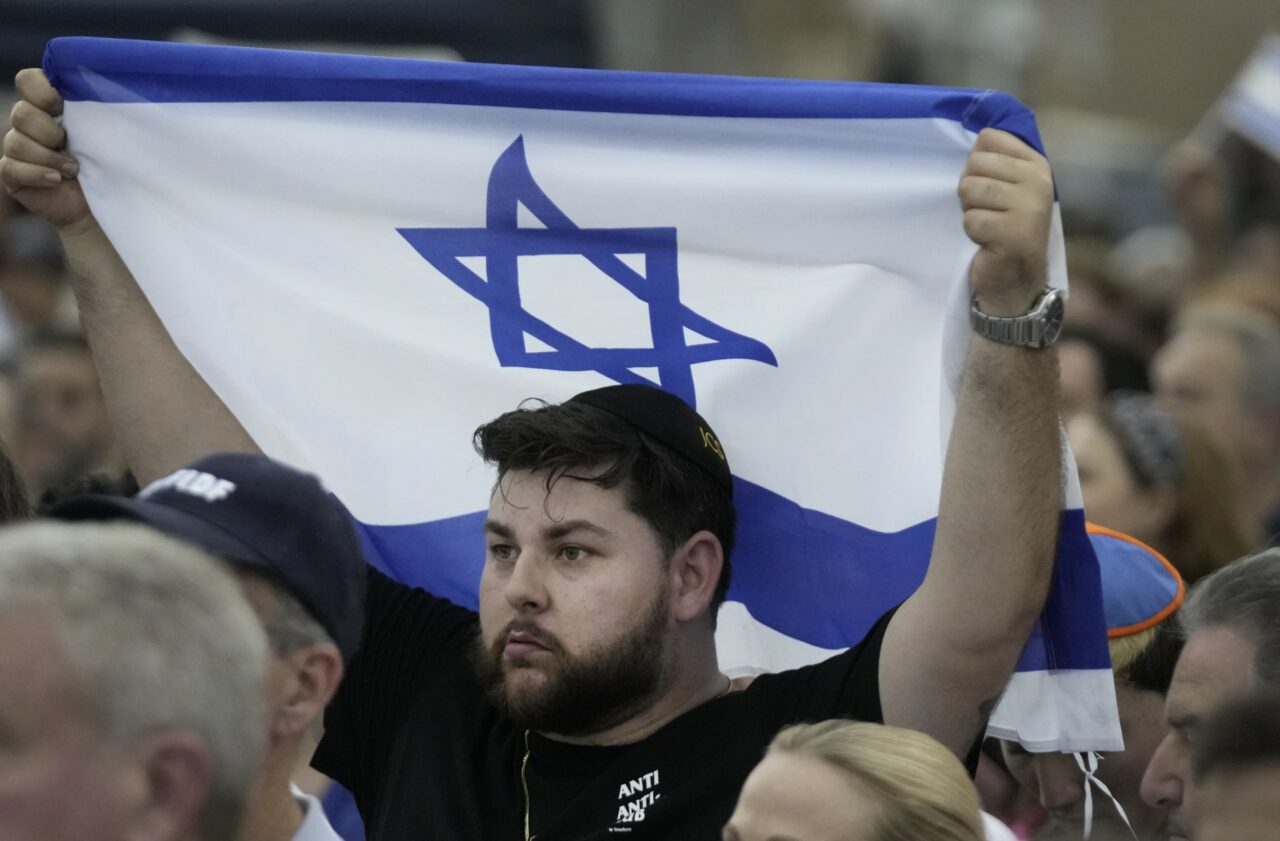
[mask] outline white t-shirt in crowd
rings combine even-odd
[[[292,793],[304,812],[304,819],[298,830],[293,837],[291,841],[344,841],[332,827],[325,814],[322,805],[318,799],[305,793],[296,786],[291,786]]]

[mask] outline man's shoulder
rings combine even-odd
[[[402,637],[419,631],[431,633],[439,643],[456,636],[469,641],[478,625],[478,616],[476,612],[420,587],[403,583],[370,565],[367,572],[368,578],[366,632],[375,635],[386,626],[391,626],[392,633]]]

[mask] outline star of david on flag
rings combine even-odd
[[[929,560],[947,442],[969,339],[967,270],[976,248],[964,234],[954,190],[976,132],[996,125],[1039,145],[1031,113],[1006,95],[953,89],[499,67],[61,38],[48,49],[44,68],[66,98],[65,120],[89,203],[181,350],[267,453],[320,474],[356,519],[369,561],[395,577],[474,609],[484,550],[481,528],[494,477],[469,447],[475,427],[531,397],[554,401],[613,382],[650,382],[685,398],[714,425],[732,464],[739,524],[732,585],[716,629],[719,663],[730,675],[750,674],[812,663],[859,641],[872,622],[918,587]],[[1038,750],[1120,748],[1096,566],[1072,474],[1051,595],[990,729]],[[1066,283],[1060,230],[1051,245],[1051,283]]]
[[[677,260],[677,232],[671,228],[584,229],[573,222],[540,188],[529,170],[522,138],[517,138],[495,163],[487,188],[486,228],[405,228],[399,231],[423,257],[460,288],[489,307],[494,347],[501,365],[579,371],[593,370],[618,383],[643,383],[671,391],[696,408],[692,364],[730,358],[752,359],[776,366],[774,354],[763,343],[735,333],[690,310],[680,302]],[[520,302],[518,258],[537,255],[581,255],[608,278],[648,305],[652,346],[647,348],[591,348],[522,309]],[[518,223],[518,207],[527,206],[544,228],[521,228]],[[459,261],[464,257],[485,257],[486,273],[482,276]],[[636,254],[644,259],[643,271],[624,263],[619,254]],[[692,330],[711,341],[689,346],[684,331]],[[525,346],[526,334],[541,342],[548,349],[530,352]],[[637,367],[657,369],[657,382],[634,372]]]

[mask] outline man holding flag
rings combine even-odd
[[[1054,189],[1045,158],[1009,133],[987,129],[978,136],[959,186],[966,233],[981,247],[970,268],[974,330],[948,446],[937,530],[927,575],[917,591],[878,622],[861,644],[818,665],[764,677],[736,693],[716,662],[715,612],[727,584],[735,521],[728,465],[709,423],[679,399],[643,386],[613,386],[580,394],[560,405],[517,409],[480,428],[475,445],[499,471],[485,526],[487,547],[477,615],[372,571],[364,647],[330,713],[316,765],[353,789],[372,838],[603,838],[619,831],[657,838],[716,838],[744,778],[778,728],[795,721],[850,716],[923,730],[965,756],[1003,689],[1046,596],[1061,510],[1061,449],[1056,412],[1057,368],[1051,345],[1061,313],[1059,293],[1044,288]],[[75,273],[78,298],[113,420],[130,464],[144,483],[211,452],[255,450],[255,442],[183,357],[90,211],[58,121],[63,100],[39,70],[23,71],[0,174],[11,196],[58,227]]]

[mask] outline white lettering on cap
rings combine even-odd
[[[182,468],[149,484],[138,496],[145,499],[160,491],[170,489],[203,499],[208,502],[216,502],[226,498],[237,488],[234,483],[208,473],[187,468]]]

